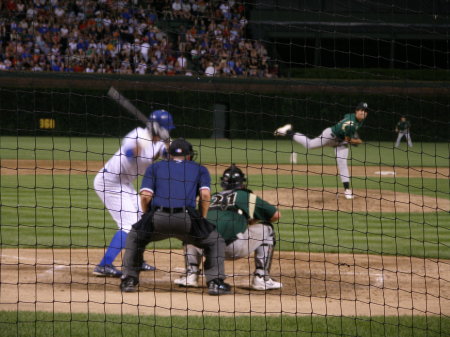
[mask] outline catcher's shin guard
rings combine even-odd
[[[255,263],[256,269],[255,274],[256,274],[262,277],[267,277],[270,275],[270,271],[272,262],[273,254],[273,245],[265,244],[263,244],[256,249],[255,254]]]
[[[184,249],[185,263],[186,273],[193,273],[198,274],[200,271],[199,267],[201,262],[202,254],[202,249],[201,249],[190,244],[186,244],[184,245]]]
[[[269,277],[272,262],[273,254],[273,248],[276,242],[275,238],[274,231],[271,225],[264,225],[264,238],[262,243],[255,251],[255,263],[256,269],[255,274],[259,275],[262,277]]]

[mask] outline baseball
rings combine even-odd
[[[345,131],[348,125],[349,127],[354,126],[354,122],[352,121],[347,121],[343,123],[342,126],[342,130]]]

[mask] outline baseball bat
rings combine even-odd
[[[111,86],[107,93],[109,97],[121,106],[128,112],[146,125],[149,121],[148,118],[125,97],[118,91],[112,86]]]

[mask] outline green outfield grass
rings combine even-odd
[[[116,229],[115,224],[93,190],[93,175],[43,175],[37,176],[24,175],[20,176],[9,176],[1,181],[1,243],[2,247],[81,248],[102,248],[107,246]],[[446,212],[424,213],[350,213],[325,210],[310,211],[282,209],[283,218],[276,227],[279,244],[276,249],[291,251],[329,252],[397,255],[442,258],[450,258],[450,214]],[[378,178],[373,181],[355,179],[355,187],[360,188],[389,189],[444,198],[449,196],[449,188],[443,179],[438,181],[434,179]],[[300,188],[311,187],[333,187],[341,185],[334,177],[269,175],[263,177],[252,175],[248,177],[251,183],[251,188],[270,189],[276,186]],[[151,244],[149,248],[167,249],[172,248],[181,248],[181,243],[175,239]],[[217,177],[213,176],[213,186],[217,188]]]
[[[285,164],[289,163],[290,154],[294,151],[298,153],[298,163],[313,165],[335,165],[335,156],[332,148],[326,148],[306,151],[301,145],[285,139],[267,140],[241,140],[189,139],[195,147],[198,153],[198,161],[205,163],[223,163],[228,164],[232,162],[248,164]],[[55,160],[107,160],[119,148],[120,138],[70,138],[60,137],[56,138],[48,137],[18,137],[2,136],[0,140],[0,158],[5,159],[27,159],[36,160],[40,159]],[[394,149],[392,142],[369,142],[356,147],[352,147],[351,156],[352,165],[379,166],[416,166],[449,167],[450,148],[448,143],[416,143],[412,149],[408,149],[404,144],[398,149]]]
[[[232,337],[258,337],[262,336],[271,337],[302,337],[311,336],[320,337],[343,336],[360,336],[383,337],[389,336],[410,337],[441,337],[445,331],[450,331],[450,318],[446,317],[432,316],[424,317],[420,316],[378,317],[321,317],[301,316],[297,317],[289,316],[265,317],[260,316],[210,317],[206,315],[199,317],[192,316],[188,317],[176,316],[167,317],[155,316],[112,315],[90,314],[73,314],[10,312],[1,312],[0,319],[0,328],[3,337],[45,337],[49,336],[94,337],[134,336],[145,337],[155,336],[162,337],[182,336],[191,337]]]

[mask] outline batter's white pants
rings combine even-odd
[[[409,132],[405,132],[399,131],[398,134],[397,140],[395,146],[395,147],[399,147],[400,143],[402,138],[405,137],[407,141],[409,147],[411,147],[413,146],[411,137]]]
[[[350,182],[350,178],[347,160],[349,153],[348,143],[344,141],[340,141],[336,138],[332,132],[331,128],[326,128],[321,135],[313,139],[311,139],[304,135],[300,133],[295,133],[293,137],[294,141],[302,145],[307,149],[314,149],[327,146],[335,148],[335,152],[337,164],[341,181],[344,183],[346,182]]]
[[[116,223],[119,229],[127,233],[131,230],[133,224],[135,224],[142,217],[142,210],[140,204],[140,198],[132,183],[120,184],[120,176],[106,172],[99,171],[94,180],[94,187],[97,194]]]

